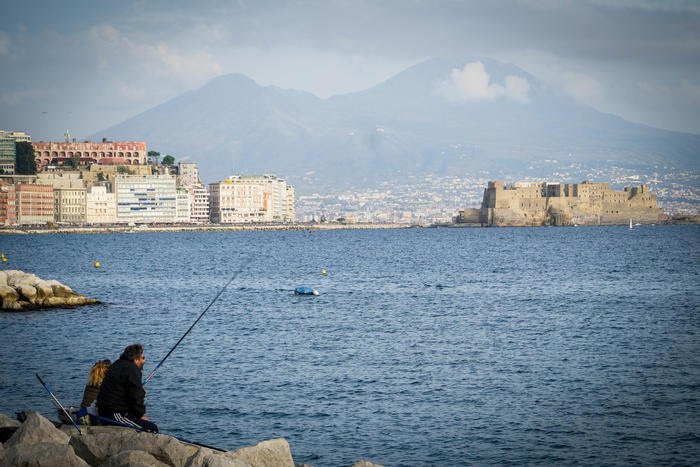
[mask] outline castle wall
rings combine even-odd
[[[660,221],[662,214],[657,203],[656,196],[644,186],[626,188],[622,191],[615,191],[609,184],[584,182],[577,184],[558,184],[531,182],[515,184],[511,187],[507,187],[501,182],[490,182],[485,190],[480,213],[480,222],[486,225],[513,226],[560,225],[603,225],[626,224],[631,218],[633,222],[646,223],[654,223]]]

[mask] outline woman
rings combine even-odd
[[[102,360],[95,363],[91,369],[87,384],[84,390],[83,398],[80,407],[85,408],[91,406],[96,399],[99,393],[100,387],[109,367],[112,362],[108,359]]]

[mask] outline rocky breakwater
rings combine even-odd
[[[59,427],[36,412],[29,412],[22,424],[0,413],[0,467],[17,465],[82,467],[87,466],[116,467],[166,466],[179,467],[295,467],[288,441],[282,438],[265,441],[255,445],[230,451],[220,451],[180,441],[168,435],[139,432],[128,428],[100,426],[81,426],[82,434],[69,424]],[[354,467],[372,467],[377,465],[366,461],[358,461]]]
[[[1,309],[7,311],[33,310],[54,307],[68,307],[100,303],[97,300],[85,297],[76,293],[69,287],[55,280],[43,280],[32,274],[17,270],[0,271],[0,298],[2,302]]]

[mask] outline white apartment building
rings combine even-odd
[[[244,223],[267,222],[293,222],[294,190],[288,190],[286,181],[271,175],[248,176],[234,175],[220,182],[210,184],[211,220],[215,223]],[[288,199],[291,194],[292,200]]]
[[[115,188],[117,211],[117,222],[150,223],[156,222],[161,223],[172,223],[176,221],[177,213],[177,196],[175,176],[169,175],[118,175],[115,180]]]
[[[209,190],[204,185],[195,185],[190,189],[191,211],[191,222],[198,223],[210,223],[210,197]]]
[[[57,222],[61,223],[82,224],[86,222],[86,190],[82,184],[76,184],[72,187],[68,187],[64,186],[60,188],[54,188],[54,217]]]
[[[190,194],[188,188],[183,186],[181,187],[177,187],[176,200],[176,213],[175,222],[180,223],[191,223],[191,201]]]
[[[109,224],[116,223],[116,197],[114,193],[108,193],[106,186],[94,186],[86,193],[85,223],[90,224]]]
[[[199,177],[199,173],[198,168],[196,163],[192,162],[178,162],[178,185],[182,185],[188,187],[196,185],[201,185],[201,181]]]

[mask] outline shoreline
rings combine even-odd
[[[49,234],[95,234],[118,233],[178,232],[254,231],[297,231],[344,230],[400,229],[419,228],[495,228],[518,227],[550,227],[552,226],[512,225],[497,225],[489,226],[471,222],[463,223],[423,224],[389,223],[358,223],[352,224],[330,223],[298,223],[276,224],[199,224],[161,225],[141,224],[134,226],[125,225],[89,226],[0,226],[0,235]],[[695,225],[700,224],[700,215],[679,215],[654,224],[645,223],[641,225]],[[627,224],[608,224],[596,225],[583,224],[574,226],[565,225],[553,227],[586,227],[624,225]]]
[[[91,234],[124,233],[173,232],[205,232],[228,231],[307,231],[330,230],[354,230],[387,229],[423,228],[428,226],[411,224],[383,223],[333,224],[297,224],[236,224],[224,225],[218,224],[188,225],[149,225],[143,224],[136,226],[92,226],[88,227],[72,226],[37,227],[9,227],[0,228],[0,235],[49,234]]]

